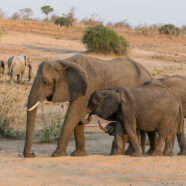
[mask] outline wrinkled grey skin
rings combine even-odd
[[[129,140],[125,141],[124,140],[124,134],[128,139],[128,136],[122,124],[123,123],[117,122],[112,122],[108,123],[105,127],[102,127],[100,122],[98,120],[99,126],[104,132],[110,134],[108,135],[114,136],[114,138],[112,144],[110,155],[118,155],[123,154],[132,155],[134,152],[133,148],[131,147],[126,150],[129,151],[131,152],[125,152],[125,143],[129,142]],[[146,135],[144,131],[139,131],[137,130],[138,139],[140,139],[141,143],[142,154],[145,155],[146,153],[146,149],[145,151],[146,145],[145,146],[146,139]],[[123,143],[118,142],[116,139],[117,139],[117,135],[122,136],[118,138],[121,139],[123,139]],[[118,146],[122,144],[124,145],[121,147]],[[117,149],[119,150],[121,151],[117,151]]]
[[[183,114],[182,105],[175,95],[170,91],[166,88],[156,85],[146,86],[136,88],[128,89],[121,87],[114,89],[100,91],[96,91],[92,96],[89,102],[89,108],[92,113],[97,115],[104,119],[106,119],[113,115],[116,115],[116,121],[120,122],[123,124],[126,131],[129,137],[131,143],[135,151],[134,156],[141,156],[139,141],[136,134],[136,128],[146,131],[157,131],[159,134],[159,138],[157,146],[155,150],[151,155],[162,155],[163,153],[164,141],[165,145],[164,155],[172,155],[173,144],[175,137],[176,133],[182,133],[184,122],[184,118]],[[116,140],[122,141],[118,136]],[[120,149],[117,150],[120,151]]]
[[[3,60],[1,60],[0,63],[0,75],[4,75],[5,65],[5,64]]]
[[[183,111],[186,119],[186,77],[178,76],[178,75],[176,76],[169,77],[165,78],[161,78],[156,80],[149,81],[144,83],[144,85],[158,85],[169,88],[169,90],[175,94],[181,102],[183,107]],[[184,125],[183,128],[183,133],[179,133],[177,136],[180,148],[181,148],[180,152],[177,154],[182,155],[186,155],[186,142],[184,132]]]
[[[124,85],[129,87],[142,85],[146,80],[151,80],[151,76],[145,68],[139,64],[127,58],[117,58],[113,60],[103,60],[82,55],[76,55],[72,57],[64,60],[49,61],[41,63],[38,69],[37,74],[28,98],[28,109],[30,110],[39,101],[43,102],[46,98],[48,101],[59,102],[69,101],[70,102],[56,151],[53,154],[53,156],[62,156],[66,155],[66,148],[74,130],[75,133],[76,149],[71,155],[78,156],[87,155],[85,148],[84,125],[84,119],[88,112],[87,107],[90,96],[94,91]],[[34,155],[31,151],[35,120],[37,108],[27,112],[27,124],[25,145],[23,153],[25,157],[33,157]]]
[[[14,76],[17,76],[17,83],[21,82],[24,76],[24,74],[27,66],[28,68],[28,78],[30,82],[31,78],[31,74],[32,70],[31,61],[30,57],[26,56],[13,56],[8,59],[8,67],[10,78],[10,83],[14,78]]]

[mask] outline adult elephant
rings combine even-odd
[[[181,76],[177,75],[169,77],[165,78],[162,78],[145,82],[144,85],[159,85],[165,87],[166,87],[177,96],[180,100],[182,104],[184,115],[186,119],[186,77]],[[184,133],[184,129],[183,127],[181,134],[180,132],[177,136],[178,140],[178,144],[179,144],[181,150],[180,151],[178,154],[181,155],[186,155],[186,142]],[[151,139],[150,141],[152,141]],[[184,125],[183,126],[184,128]],[[152,138],[153,140],[153,137]]]
[[[13,56],[8,59],[8,66],[10,78],[10,83],[16,74],[17,76],[17,82],[22,81],[22,79],[24,75],[26,68],[27,66],[28,68],[28,79],[31,80],[31,77],[32,67],[30,63],[31,63],[31,58],[28,56]]]
[[[71,155],[78,156],[82,156],[87,155],[85,148],[84,125],[85,117],[88,111],[87,107],[89,99],[92,93],[97,90],[101,90],[121,86],[127,86],[129,87],[142,85],[146,80],[151,80],[151,76],[147,70],[143,66],[132,60],[127,58],[118,58],[111,60],[104,60],[82,55],[76,55],[72,57],[64,60],[49,61],[41,63],[38,69],[37,74],[29,95],[28,100],[27,122],[26,137],[24,151],[23,153],[25,157],[34,157],[35,155],[31,151],[35,120],[37,108],[40,102],[46,100],[56,102],[62,102],[69,101],[70,103],[65,119],[56,151],[53,154],[53,156],[62,156],[66,155],[66,149],[73,131],[75,132],[76,150]]]

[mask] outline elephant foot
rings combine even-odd
[[[132,154],[132,156],[137,157],[142,157],[142,156],[141,152],[136,152]]]
[[[124,152],[115,152],[110,155],[124,155]]]
[[[71,153],[71,156],[87,156],[88,155],[86,151],[84,150],[78,150],[78,149],[74,151]]]
[[[162,153],[160,152],[154,152],[150,155],[155,156],[162,156]]]
[[[33,153],[23,153],[24,157],[27,158],[34,158],[35,156],[35,154]]]
[[[52,157],[58,157],[63,156],[67,156],[67,153],[65,151],[61,151],[57,150],[53,152]]]
[[[128,148],[125,152],[126,155],[133,155],[134,153],[134,152],[133,148],[129,147]]]
[[[171,152],[164,152],[163,155],[166,156],[172,156],[175,155]]]
[[[186,155],[186,150],[185,151],[181,151],[177,154],[180,155]]]
[[[146,155],[152,155],[152,154],[154,151],[150,149],[146,152]]]

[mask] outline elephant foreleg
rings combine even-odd
[[[80,124],[79,124],[76,126],[74,131],[75,139],[76,150],[71,153],[72,156],[86,156],[87,154],[87,153],[85,149],[85,141],[84,128],[84,124],[82,123]]]
[[[116,147],[115,136],[112,142],[112,145],[110,155],[114,155],[116,148]]]
[[[137,136],[136,133],[136,128],[132,128],[128,122],[125,122],[125,129],[129,137],[131,143],[135,151],[133,155],[134,156],[141,156],[140,147],[139,141]]]
[[[88,101],[88,99],[84,97],[83,98],[79,98],[76,100],[70,103],[66,116],[61,133],[57,148],[55,152],[54,151],[53,156],[61,156],[66,155],[66,149],[69,141],[72,135],[72,133],[75,129],[76,150],[77,151],[73,152],[73,155],[83,155],[87,154],[85,150],[85,143],[84,128],[84,124],[80,125],[78,125],[78,124],[84,116],[85,118]]]
[[[116,147],[116,152],[113,154],[120,155],[124,154],[124,137],[123,139],[124,133],[124,129],[121,123],[117,122],[116,127],[115,143]]]

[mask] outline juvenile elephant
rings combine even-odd
[[[176,75],[177,76],[166,77],[168,78],[162,78],[145,82],[144,85],[157,85],[161,86],[166,87],[172,92],[175,94],[182,104],[183,110],[183,112],[186,119],[186,77],[184,77]],[[182,132],[177,134],[178,142],[179,145],[181,150],[180,151],[178,154],[181,155],[186,155],[186,142],[184,132],[184,125],[181,127],[183,127]]]
[[[21,79],[23,79],[26,68],[27,65],[28,69],[28,78],[30,82],[31,78],[32,67],[30,63],[31,63],[31,58],[27,56],[13,56],[8,59],[8,66],[10,78],[10,83],[16,74],[17,78],[17,83],[21,81],[23,80]]]
[[[2,59],[0,62],[0,74],[3,75],[4,75],[5,65],[4,61]]]
[[[112,136],[114,136],[114,138],[112,144],[110,155],[113,155],[117,149],[120,144],[123,144],[123,146],[118,149],[121,149],[121,152],[119,152],[120,154],[124,154],[125,150],[125,147],[126,143],[129,143],[129,139],[127,134],[123,127],[122,123],[118,122],[111,122],[106,125],[106,127],[102,127],[100,121],[98,120],[99,127],[106,133],[107,133]],[[144,131],[141,131],[137,130],[138,139],[142,142],[141,143],[142,154],[145,155],[146,153],[145,147],[147,146],[145,145],[146,139],[146,135]],[[121,136],[118,138],[123,140],[123,143],[118,142],[116,139],[117,139],[117,135]],[[133,152],[129,153],[132,155]],[[118,154],[118,152],[116,153]]]
[[[104,119],[108,118],[113,115],[116,115],[116,121],[122,123],[128,135],[133,147],[135,151],[134,156],[140,156],[141,154],[139,145],[139,141],[136,134],[136,128],[140,130],[147,131],[157,131],[159,135],[158,143],[156,148],[152,155],[162,155],[163,151],[164,143],[165,140],[165,146],[164,155],[172,155],[173,143],[176,133],[182,133],[184,123],[184,119],[182,105],[175,95],[170,91],[166,88],[157,85],[151,86],[146,86],[135,88],[127,89],[123,87],[108,90],[98,91],[95,92],[89,102],[89,108],[92,113],[98,115]],[[122,142],[121,138],[118,134],[116,137],[117,143]],[[123,145],[118,145],[117,150],[118,154],[121,150],[119,147]]]
[[[76,149],[71,155],[80,156],[87,155],[85,148],[84,125],[84,119],[88,112],[87,108],[89,99],[91,95],[94,91],[121,86],[128,86],[130,87],[142,85],[145,81],[151,80],[151,76],[147,70],[143,66],[132,60],[127,58],[118,58],[111,60],[104,60],[83,55],[76,55],[64,60],[59,60],[42,62],[39,67],[31,90],[28,99],[27,124],[25,145],[23,153],[25,157],[33,157],[34,155],[31,151],[36,113],[39,103],[45,100],[56,102],[62,102],[69,101],[69,107],[65,119],[60,137],[56,151],[53,154],[53,156],[61,156],[66,155],[66,149],[73,132],[75,132]]]

